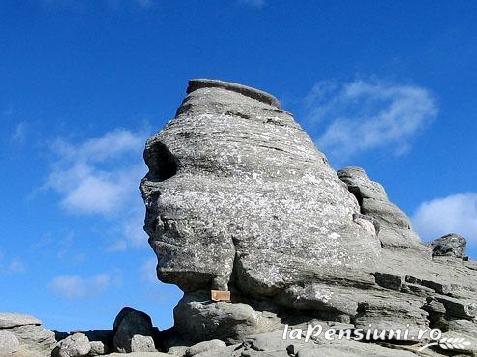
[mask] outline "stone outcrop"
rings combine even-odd
[[[145,228],[151,245],[158,257],[157,275],[161,281],[178,285],[186,293],[174,311],[175,324],[170,341],[184,341],[184,345],[218,338],[237,348],[227,355],[268,356],[360,355],[406,356],[414,354],[417,342],[409,340],[410,350],[386,340],[386,346],[349,341],[344,344],[319,344],[319,352],[276,347],[272,352],[248,347],[247,336],[276,333],[286,324],[292,326],[311,320],[349,325],[354,329],[368,329],[369,325],[381,331],[408,327],[410,339],[422,329],[438,327],[446,331],[457,331],[465,320],[470,336],[477,331],[474,310],[477,298],[477,271],[475,262],[463,260],[460,253],[441,256],[422,243],[404,212],[390,201],[382,185],[371,180],[363,169],[354,167],[334,171],[290,113],[282,110],[278,100],[265,92],[238,84],[207,80],[190,81],[186,96],[174,117],[163,130],[147,141],[144,156],[149,171],[140,184],[146,208]],[[211,289],[231,291],[231,302],[212,302],[209,294]],[[179,354],[187,350],[176,343],[165,343]]]
[[[40,320],[32,316],[12,313],[0,313],[0,355],[15,353],[15,355],[34,356],[41,357],[50,356],[52,351],[55,346],[56,342],[54,333],[44,328]]]
[[[449,234],[444,236],[433,241],[431,245],[433,252],[433,256],[449,256],[459,258],[464,258],[465,253],[466,241],[463,237],[457,234]]]
[[[382,185],[376,182],[370,180],[365,170],[359,167],[347,167],[337,172],[339,178],[347,185],[348,189],[356,198],[360,204],[361,213],[369,217],[373,218],[378,231],[378,237],[383,247],[416,248],[422,248],[419,237],[412,229],[410,220],[403,211],[390,201]]]
[[[75,333],[71,335],[60,341],[54,351],[53,355],[57,357],[86,357],[89,353],[91,349],[90,341],[85,334],[81,333]]]

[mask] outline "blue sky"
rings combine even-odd
[[[452,231],[463,234],[468,240],[468,254],[477,258],[477,147],[475,140],[477,129],[477,3],[470,1],[421,1],[417,2],[240,0],[221,1],[111,0],[5,0],[0,2],[0,161],[2,176],[0,212],[0,310],[32,313],[42,319],[48,327],[59,330],[109,328],[120,307],[127,305],[147,311],[161,328],[170,327],[172,309],[181,295],[176,287],[159,283],[154,276],[154,256],[141,229],[143,210],[137,184],[146,170],[140,159],[144,140],[170,120],[184,95],[187,79],[203,77],[236,81],[262,88],[279,97],[285,109],[292,111],[337,168],[351,164],[365,167],[372,178],[382,183],[393,200],[411,216],[424,241]]]

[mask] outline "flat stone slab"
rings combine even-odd
[[[224,82],[219,80],[201,79],[194,79],[189,82],[187,92],[189,94],[196,90],[200,88],[211,88],[209,87],[221,88],[239,93],[243,95],[254,99],[258,101],[272,106],[278,109],[281,107],[280,103],[278,99],[272,95],[264,91],[251,87],[237,83]]]
[[[30,325],[40,325],[43,323],[38,319],[29,315],[18,314],[14,313],[0,313],[0,329],[5,329],[23,326]]]

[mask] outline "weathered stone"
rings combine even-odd
[[[13,313],[0,313],[0,329],[12,328],[21,326],[30,325],[38,325],[38,326],[42,324],[42,322],[33,316]]]
[[[433,256],[452,256],[458,258],[463,258],[465,254],[466,240],[461,236],[457,234],[449,234],[430,242],[433,250]]]
[[[51,351],[55,348],[56,344],[55,334],[51,331],[45,329],[41,326],[33,325],[25,325],[9,329],[9,331],[13,332],[19,341],[22,348],[31,352],[34,353],[38,352],[44,356],[51,356]]]
[[[352,323],[354,328],[368,328],[370,324],[379,330],[409,329],[413,337],[418,329],[447,325],[448,320],[463,319],[471,322],[477,289],[477,265],[474,261],[432,255],[432,249],[422,244],[405,213],[390,201],[383,187],[369,178],[363,169],[352,167],[335,172],[289,113],[282,110],[274,97],[258,90],[233,83],[197,79],[190,83],[187,96],[166,128],[146,142],[144,158],[149,170],[140,185],[146,208],[145,228],[151,245],[158,257],[157,273],[160,280],[177,285],[186,293],[174,311],[174,333],[196,342],[218,338],[227,342],[238,342],[247,336],[280,329],[280,324],[295,320],[299,323],[313,319]],[[248,348],[245,341],[240,353],[261,356],[286,353],[286,347],[293,354],[299,353],[299,342],[271,352]],[[211,289],[231,291],[231,303],[212,302],[208,293]],[[372,355],[375,347],[359,343],[342,352],[351,355],[362,347]],[[182,346],[188,343],[170,343],[173,339],[169,336],[164,346]],[[396,352],[380,346],[384,356]],[[387,341],[391,347],[399,346]]]
[[[360,205],[362,213],[375,219],[379,224],[379,232],[378,236],[383,245],[387,247],[419,247],[420,240],[417,234],[412,230],[410,220],[397,206],[390,202],[383,186],[376,182],[370,180],[364,169],[357,167],[348,167],[338,171],[338,176],[343,182],[347,184],[348,190],[355,195]]]
[[[127,307],[121,310],[117,316],[113,324],[113,346],[116,351],[124,353],[135,352],[151,352],[155,350],[153,338],[155,331],[152,324],[151,318],[143,312]]]
[[[208,351],[220,349],[225,349],[226,345],[223,341],[216,339],[213,340],[205,341],[196,344],[190,347],[186,350],[186,356],[194,356],[200,353]]]
[[[10,331],[0,330],[0,355],[3,355],[12,353],[17,351],[20,345],[18,340],[15,335],[11,332]]]
[[[145,336],[136,334],[132,337],[130,345],[131,345],[131,352],[157,352],[154,342],[153,338],[150,336]]]
[[[83,357],[88,355],[91,349],[91,346],[89,341],[85,334],[81,333],[75,333],[60,341],[54,351],[54,355],[57,357]]]
[[[353,221],[353,213],[359,213],[359,207],[355,199],[348,193],[322,155],[315,148],[311,140],[290,115],[273,106],[226,88],[221,84],[208,81],[205,87],[193,86],[175,117],[161,133],[148,140],[144,156],[149,172],[140,184],[147,209],[145,228],[150,237],[150,242],[159,257],[158,273],[161,280],[179,285],[184,291],[208,290],[212,287],[227,290],[229,284],[253,296],[274,295],[284,285],[294,283],[313,274],[340,274],[342,267],[369,270],[377,260],[379,246],[375,236]]]
[[[241,303],[211,302],[206,300],[205,295],[197,294],[186,294],[174,309],[174,315],[175,327],[180,334],[186,339],[193,341],[206,341],[213,338],[222,340],[231,343],[239,342],[245,337],[252,334],[261,332],[274,330],[280,327],[280,319],[272,314],[263,314],[255,310],[249,305]]]
[[[94,356],[98,356],[106,354],[110,352],[108,345],[101,341],[90,341],[90,347],[91,347],[90,351],[88,355],[89,356],[93,357]]]

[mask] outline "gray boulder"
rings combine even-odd
[[[41,326],[35,325],[26,325],[10,329],[8,330],[14,333],[18,340],[22,349],[45,356],[50,356],[53,349],[55,348],[56,344],[55,334],[53,332],[46,329]]]
[[[271,331],[275,330],[281,326],[280,319],[272,313],[262,312],[255,311],[250,305],[242,303],[236,303],[232,304],[225,302],[217,302],[207,301],[205,294],[186,294],[174,309],[174,314],[175,328],[184,338],[194,342],[215,339],[223,340],[229,343],[237,343],[247,336],[259,332]]]
[[[431,242],[431,244],[433,251],[433,256],[449,256],[458,258],[462,258],[465,256],[466,240],[461,236],[457,234],[452,233],[444,236],[435,240]]]
[[[143,312],[128,307],[124,307],[118,314],[113,324],[113,346],[116,351],[124,353],[135,352],[151,352],[155,350],[153,337],[156,331],[153,327],[151,318]]]
[[[130,344],[131,348],[131,352],[157,352],[156,348],[155,347],[154,340],[152,336],[147,336],[136,334],[132,337]]]
[[[60,341],[54,351],[54,355],[57,357],[83,357],[88,355],[91,349],[90,343],[86,335],[82,333],[75,333],[71,335]]]
[[[104,355],[110,352],[108,345],[101,341],[90,341],[90,351],[88,355],[92,357],[97,356]]]
[[[4,355],[16,352],[18,349],[20,345],[18,340],[15,335],[12,332],[8,331],[0,330],[0,355]]]

